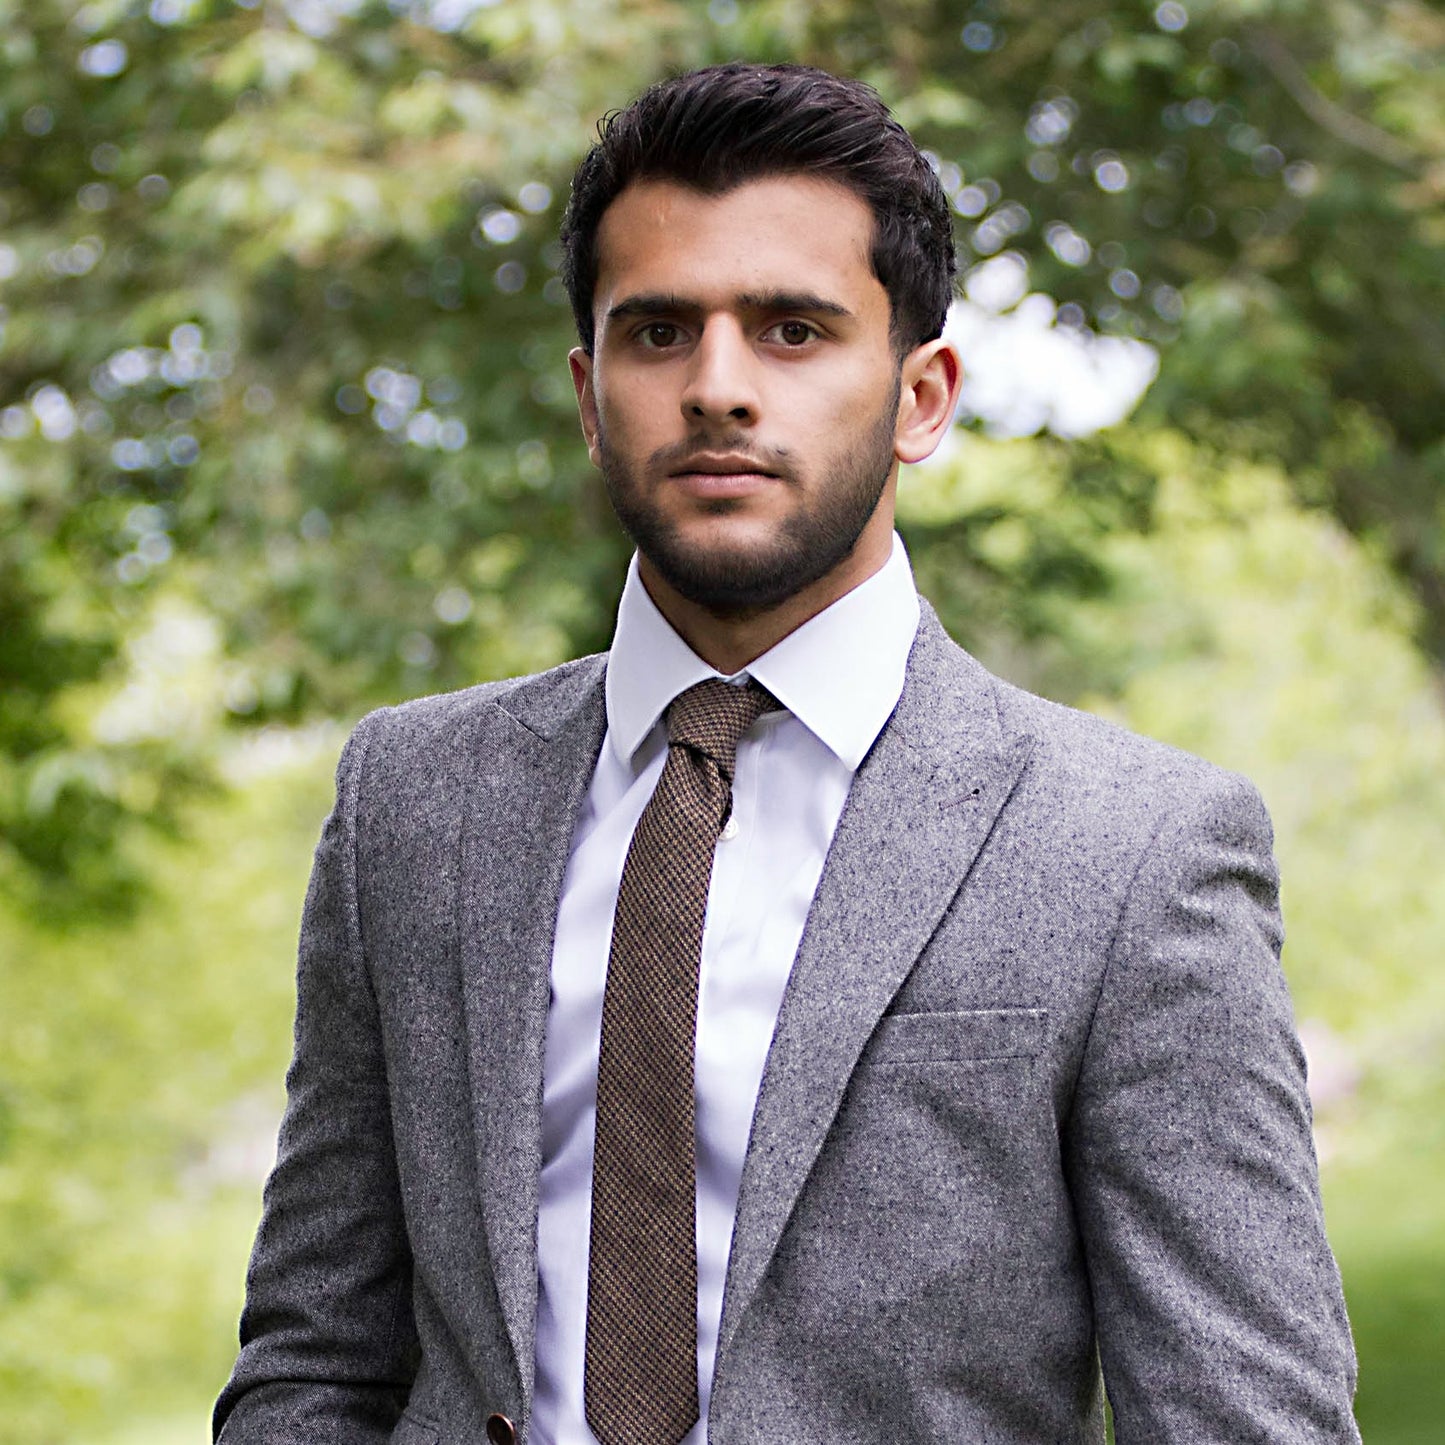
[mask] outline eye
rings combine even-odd
[[[637,339],[642,346],[649,349],[663,349],[676,345],[680,338],[680,329],[676,324],[665,322],[651,322],[642,327],[637,334]]]
[[[790,319],[775,324],[768,334],[788,348],[800,347],[817,338],[818,333],[815,327],[805,321]]]

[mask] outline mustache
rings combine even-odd
[[[658,448],[649,456],[649,470],[655,473],[684,470],[699,459],[725,453],[744,460],[758,471],[791,481],[795,479],[790,449],[782,447],[759,447],[742,433],[736,432],[725,435],[705,438],[691,437]]]

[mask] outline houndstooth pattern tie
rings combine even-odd
[[[637,825],[624,865],[613,929],[602,1017],[590,1238],[584,1393],[587,1422],[602,1445],[677,1445],[698,1419],[694,1062],[699,965],[706,904],[717,837],[730,812],[737,741],[759,716],[779,704],[755,683],[741,688],[714,678],[691,687],[674,700],[667,712],[668,757],[656,788]]]

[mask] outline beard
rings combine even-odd
[[[684,598],[719,617],[744,618],[771,610],[830,573],[852,552],[879,503],[893,465],[896,415],[902,385],[896,380],[891,402],[861,437],[854,448],[823,480],[810,504],[787,451],[760,451],[743,436],[733,435],[710,442],[708,449],[744,454],[757,459],[759,469],[776,475],[780,484],[805,495],[805,501],[781,522],[768,545],[720,547],[688,543],[678,527],[648,499],[647,481],[665,476],[667,468],[703,448],[696,438],[655,452],[640,475],[612,450],[600,425],[598,431],[599,462],[611,503],[630,540],[669,586]],[[741,504],[725,499],[711,509],[722,516]]]

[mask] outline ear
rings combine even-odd
[[[599,432],[598,416],[594,384],[595,358],[580,347],[570,350],[568,359],[578,403],[580,419],[590,458],[594,465],[600,465]]]
[[[956,346],[946,338],[938,338],[917,348],[905,357],[902,365],[899,409],[895,435],[895,456],[902,462],[918,462],[930,456],[940,444],[953,422],[963,379],[962,361]]]

